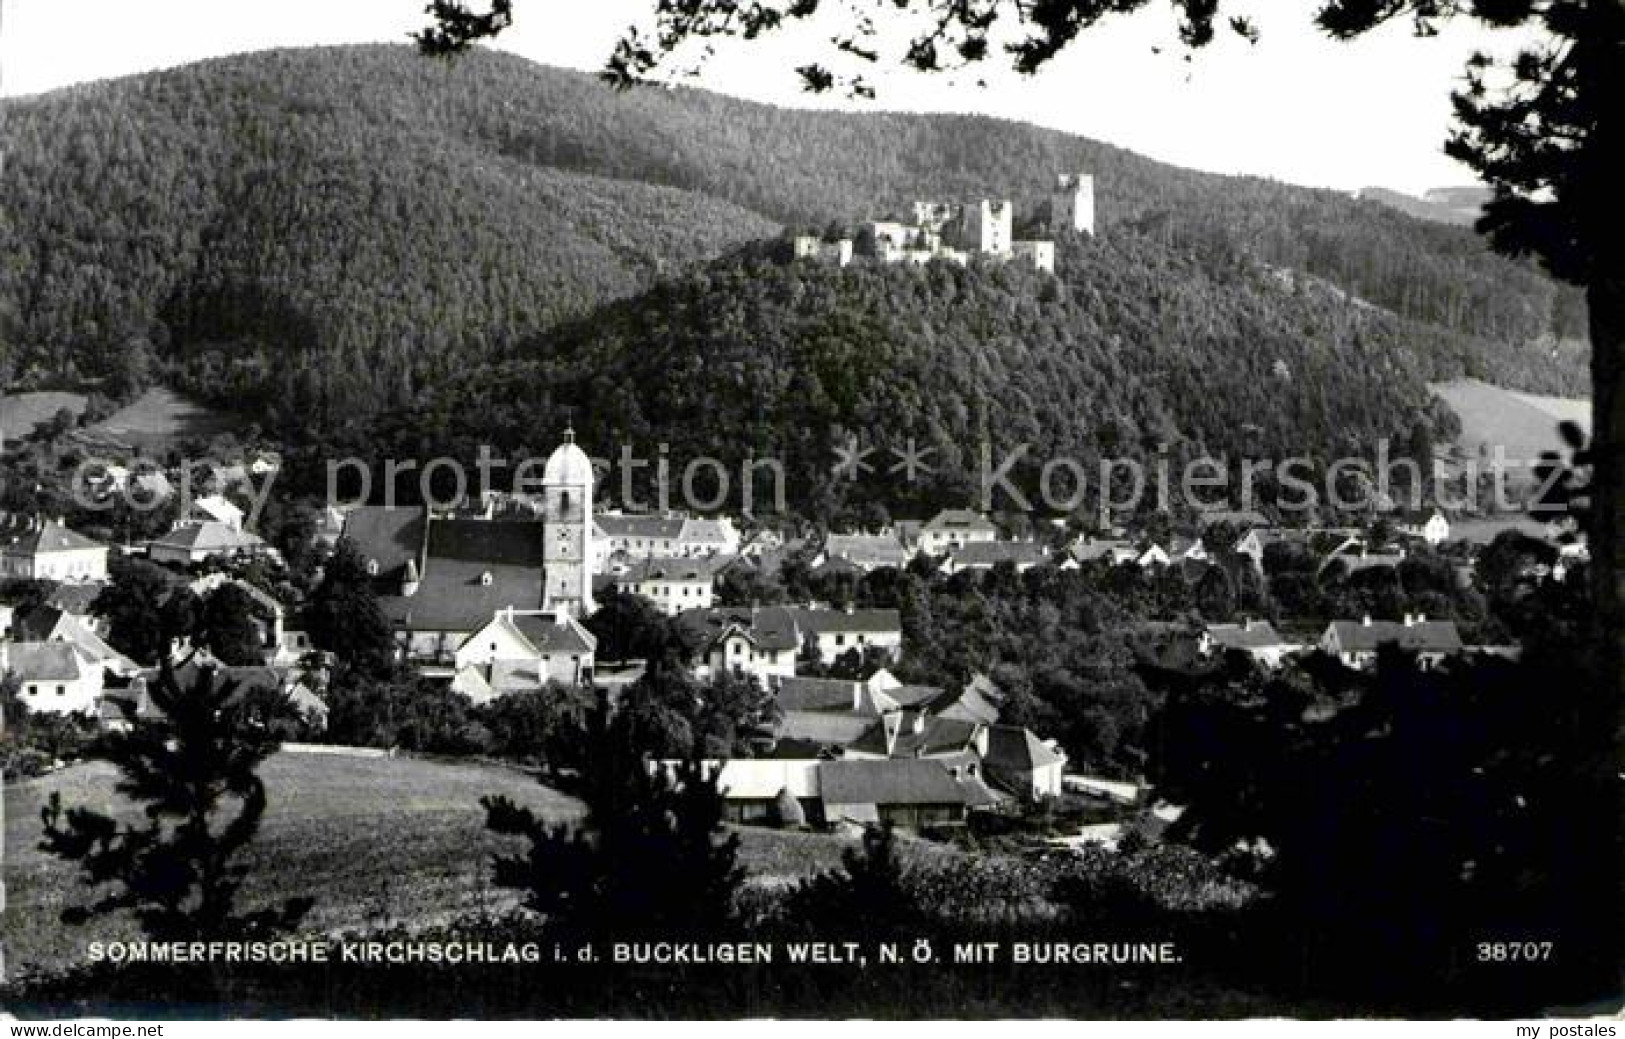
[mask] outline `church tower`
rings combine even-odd
[[[1058,174],[1056,188],[1051,197],[1051,232],[1057,234],[1066,231],[1076,231],[1093,235],[1095,231],[1095,212],[1094,179],[1090,174]]]
[[[573,429],[566,429],[564,442],[549,456],[543,471],[544,609],[560,611],[571,617],[582,618],[594,611],[591,580],[592,496],[594,478],[591,461],[582,449],[576,445]]]

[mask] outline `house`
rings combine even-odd
[[[1279,668],[1286,657],[1301,650],[1302,646],[1284,639],[1269,621],[1248,619],[1238,624],[1210,624],[1204,629],[1198,644],[1199,651],[1205,655],[1214,655],[1232,651],[1244,652],[1260,663],[1271,669]]]
[[[820,566],[831,560],[839,559],[866,573],[884,567],[902,568],[908,561],[909,553],[895,535],[829,534],[821,551],[813,561],[815,566]]]
[[[183,566],[203,562],[212,558],[230,558],[270,551],[263,540],[251,532],[235,528],[226,523],[211,521],[183,521],[167,534],[150,542],[148,548],[149,559],[158,563]]]
[[[966,544],[998,541],[999,530],[989,519],[977,512],[965,509],[944,509],[920,527],[912,542],[917,552],[932,556],[944,555]]]
[[[766,686],[773,678],[795,675],[797,653],[801,646],[800,630],[790,609],[775,606],[758,608],[718,608],[683,611],[674,618],[690,655],[690,664],[696,676],[703,681],[727,672],[751,676]]]
[[[1071,556],[1080,564],[1095,562],[1102,562],[1109,566],[1115,566],[1124,563],[1136,562],[1143,553],[1128,539],[1112,538],[1098,539],[1092,536],[1087,536],[1074,542],[1069,551]]]
[[[495,697],[512,692],[534,692],[553,682],[568,685],[591,684],[595,663],[596,637],[566,612],[521,611],[509,608],[496,612],[483,627],[472,633],[454,653],[453,666],[459,676],[469,669],[478,672]]]
[[[79,583],[106,581],[108,548],[54,521],[29,521],[23,528],[0,536],[0,578]]]
[[[818,773],[820,760],[814,757],[801,756],[799,749],[793,756],[783,757],[773,755],[704,762],[707,773],[715,775],[717,788],[724,801],[724,815],[730,822],[759,823],[775,820],[777,801],[784,792],[795,798],[808,820],[821,820],[823,815]],[[662,762],[670,770],[674,772],[678,762]]]
[[[883,823],[914,829],[928,826],[963,823],[970,795],[941,762],[925,759],[885,759],[881,760],[848,760],[821,762],[816,766],[820,797],[826,822]]]
[[[880,650],[894,660],[900,655],[902,644],[901,616],[897,609],[859,609],[848,607],[843,609],[799,608],[790,611],[792,622],[802,637],[797,647],[809,641],[816,647],[820,661],[826,665],[831,664],[848,651]]]
[[[104,687],[104,670],[89,659],[70,641],[0,641],[0,675],[12,675],[18,683],[18,696],[30,712],[58,714],[93,714]]]
[[[1173,557],[1157,543],[1151,542],[1142,549],[1133,561],[1142,568],[1171,565]]]
[[[1009,563],[1019,572],[1023,572],[1048,561],[1048,554],[1043,545],[1033,542],[978,541],[963,544],[951,550],[943,566],[944,572],[952,574],[967,570],[989,570],[1002,563]]]
[[[1374,665],[1380,646],[1391,645],[1416,654],[1422,666],[1432,666],[1447,656],[1463,652],[1464,646],[1454,621],[1429,621],[1425,616],[1407,614],[1402,621],[1373,621],[1368,615],[1359,621],[1335,620],[1330,623],[1318,643],[1320,649],[1336,657],[1347,666],[1364,670]]]
[[[741,538],[738,530],[730,518],[724,517],[691,517],[684,517],[678,539],[678,550],[680,555],[686,557],[707,557],[721,555],[735,555],[740,551]]]
[[[139,665],[112,647],[81,617],[47,604],[43,604],[16,620],[12,627],[12,636],[19,641],[47,643],[65,642],[74,646],[89,664],[120,676],[131,676],[139,670]]]
[[[631,559],[676,557],[683,554],[684,517],[674,515],[648,515],[608,512],[595,515],[595,541],[602,545],[599,551],[602,558],[607,559],[617,554],[622,554]]]
[[[215,494],[197,498],[191,502],[183,518],[183,522],[206,523],[217,523],[239,532],[243,529],[244,511],[222,495]]]
[[[712,607],[717,567],[712,560],[702,558],[644,559],[633,564],[623,572],[614,576],[612,582],[619,590],[643,596],[667,616],[674,616],[686,609],[707,609]]]
[[[1026,728],[1006,725],[990,725],[985,728],[985,735],[980,754],[985,776],[997,785],[1025,799],[1033,800],[1059,796],[1062,792],[1062,778],[1067,755],[1051,742],[1041,741]]]

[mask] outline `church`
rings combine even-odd
[[[543,467],[539,516],[526,520],[433,515],[426,507],[359,506],[347,514],[342,534],[364,559],[382,610],[393,626],[404,656],[430,674],[455,667],[459,649],[500,614],[547,615],[564,630],[586,635],[578,622],[592,613],[593,505],[594,474],[589,456],[576,444],[573,430],[566,430],[563,443],[552,452]]]

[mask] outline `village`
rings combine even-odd
[[[1482,580],[1478,561],[1492,539],[1514,529],[1536,549],[1519,557],[1518,580],[1559,583],[1584,556],[1584,544],[1525,518],[1377,517],[1368,526],[1288,527],[1256,511],[1207,511],[1184,533],[1127,528],[1104,515],[1087,529],[1058,522],[1015,531],[972,509],[954,508],[868,530],[825,530],[725,516],[596,508],[594,466],[569,431],[548,458],[536,496],[495,495],[454,508],[364,505],[324,509],[312,537],[319,552],[345,544],[360,560],[403,667],[477,706],[580,688],[613,699],[643,675],[640,660],[605,658],[588,623],[605,599],[634,597],[681,635],[684,665],[695,680],[746,678],[772,697],[771,723],[748,733],[742,751],[710,763],[735,823],[839,828],[881,822],[938,833],[984,813],[1007,814],[1065,803],[1091,808],[1050,844],[1115,843],[1134,820],[1175,820],[1181,807],[1161,802],[1141,778],[1074,759],[1053,735],[1007,719],[1006,692],[984,672],[962,681],[901,681],[894,672],[913,652],[901,610],[842,601],[747,602],[738,592],[795,567],[825,587],[904,570],[958,583],[1053,574],[1108,583],[1114,573],[1192,580],[1222,563],[1266,578],[1284,565],[1336,581],[1381,579],[1421,556],[1442,564],[1462,589]],[[137,661],[110,645],[106,604],[112,558],[143,559],[205,603],[225,588],[253,617],[258,659],[221,664],[199,645],[173,644],[169,659],[189,672],[206,667],[249,687],[277,691],[298,709],[311,740],[322,740],[331,653],[315,646],[298,603],[281,601],[263,575],[285,563],[247,524],[248,482],[275,459],[247,457],[210,478],[210,493],[179,501],[173,529],[143,542],[110,546],[45,516],[12,517],[0,547],[0,668],[30,713],[78,717],[107,730],[151,714],[155,661]],[[1393,617],[1335,616],[1314,628],[1297,616],[1147,617],[1162,652],[1199,662],[1239,658],[1266,672],[1319,653],[1355,671],[1372,669],[1384,647],[1397,647],[1425,666],[1473,654],[1516,658],[1517,645],[1470,643],[1454,621],[1406,606]]]

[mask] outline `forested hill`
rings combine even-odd
[[[1306,273],[1432,329],[1478,336],[1476,376],[1521,389],[1572,393],[1585,382],[1580,350],[1531,350],[1532,341],[1579,334],[1580,300],[1527,265],[1494,256],[1468,231],[1415,220],[1376,203],[1254,179],[1195,174],[1062,133],[979,117],[795,112],[688,90],[614,93],[586,74],[547,69],[507,55],[480,52],[451,65],[422,58],[406,47],[368,46],[255,53],[7,103],[0,138],[7,156],[0,247],[0,376],[109,377],[115,397],[151,376],[156,363],[187,362],[186,385],[227,401],[292,384],[280,421],[296,399],[354,419],[413,399],[421,390],[480,363],[513,360],[519,343],[788,224],[814,225],[895,211],[917,197],[1007,196],[1032,213],[1059,170],[1095,174],[1103,236],[1129,235],[1218,266],[1252,260]]]
[[[791,504],[818,515],[872,500],[909,508],[973,499],[985,441],[998,455],[1029,445],[1012,478],[1031,492],[1047,459],[1072,458],[1093,479],[1102,457],[1305,456],[1318,465],[1352,453],[1369,454],[1380,437],[1395,438],[1394,451],[1454,434],[1453,418],[1431,399],[1425,383],[1441,363],[1464,371],[1478,366],[1484,342],[1415,325],[1316,285],[1289,285],[1270,268],[1199,257],[1125,229],[1099,239],[1064,237],[1055,278],[1018,263],[904,265],[788,263],[756,247],[598,312],[530,346],[536,357],[451,379],[385,419],[367,447],[387,456],[422,457],[438,452],[471,458],[480,444],[525,457],[551,442],[569,410],[584,444],[629,445],[646,460],[665,444],[676,467],[698,457],[718,458],[736,478],[746,457],[774,457],[786,464]],[[827,477],[849,435],[873,449],[871,478],[854,488]],[[912,485],[888,470],[911,441],[927,453],[932,475]]]

